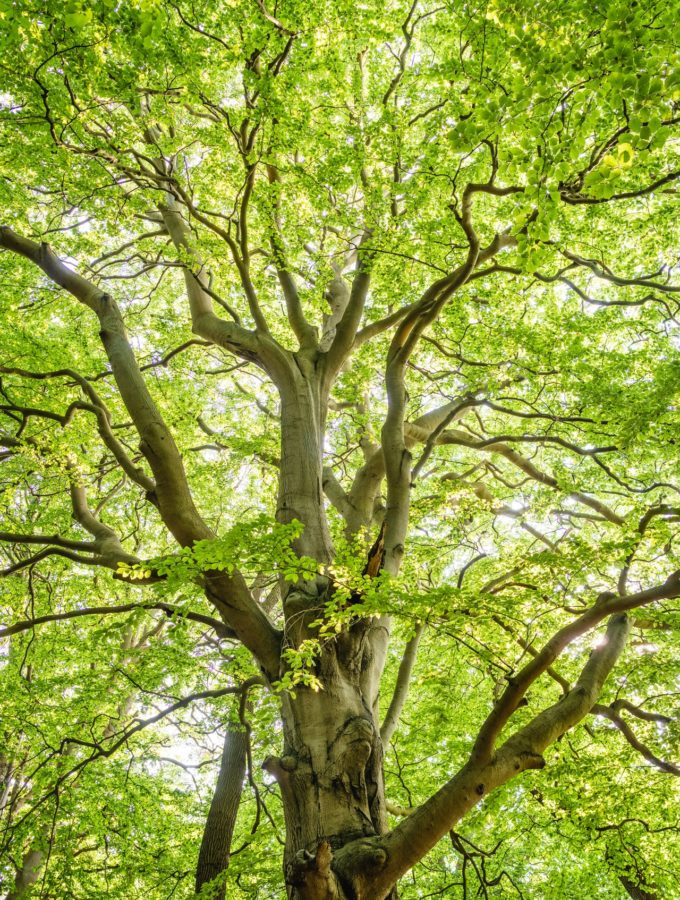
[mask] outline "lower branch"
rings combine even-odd
[[[335,857],[333,867],[342,881],[354,885],[357,896],[381,900],[387,895],[397,880],[423,858],[450,829],[486,795],[527,769],[539,769],[544,767],[543,751],[588,714],[595,704],[607,677],[624,648],[631,627],[626,615],[616,615],[611,617],[604,640],[591,654],[574,688],[556,704],[543,711],[509,738],[489,760],[476,762],[473,758],[443,787],[401,822],[388,835],[355,841],[342,848]]]
[[[412,670],[416,659],[418,647],[424,628],[424,623],[419,623],[416,628],[415,633],[406,646],[400,665],[393,696],[381,728],[381,740],[384,745],[388,744],[396,728],[405,702],[407,698]]]
[[[232,637],[231,633],[222,622],[209,616],[185,610],[164,602],[154,602],[150,603],[132,603],[114,606],[88,607],[62,613],[48,614],[31,619],[20,621],[0,630],[0,640],[25,631],[30,630],[42,624],[72,619],[87,616],[98,616],[125,613],[140,609],[155,610],[161,610],[169,617],[185,618],[212,627],[222,637]]]

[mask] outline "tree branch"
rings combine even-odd
[[[83,617],[121,614],[141,609],[163,611],[170,618],[184,618],[213,628],[220,637],[228,638],[233,636],[233,632],[226,628],[223,622],[208,616],[162,602],[151,602],[147,603],[131,603],[114,606],[86,607],[62,613],[47,614],[30,619],[17,622],[0,630],[0,639],[7,638],[46,623],[62,621]]]
[[[674,763],[668,762],[658,757],[643,743],[638,739],[632,729],[617,713],[613,704],[609,706],[595,704],[591,710],[591,714],[606,718],[613,723],[632,747],[648,762],[665,773],[680,776],[680,767]]]
[[[531,722],[511,737],[500,749],[494,758],[482,763],[471,760],[435,794],[409,814],[387,835],[359,843],[354,842],[342,848],[336,856],[336,866],[341,872],[344,865],[356,867],[357,859],[350,860],[350,853],[365,863],[369,857],[374,860],[371,888],[375,896],[382,897],[390,886],[428,852],[480,799],[524,770],[544,767],[542,750],[586,716],[596,701],[606,678],[623,649],[630,627],[626,616],[616,615],[610,620],[605,641],[590,656],[574,689],[558,703],[541,713]]]
[[[551,666],[567,646],[608,617],[622,613],[657,600],[680,596],[680,572],[675,572],[661,585],[621,597],[614,595],[604,595],[606,599],[596,603],[571,623],[560,629],[524,667],[510,679],[507,688],[480,729],[471,757],[474,762],[487,761],[491,758],[497,737],[520,703],[530,685]]]
[[[418,646],[425,627],[424,623],[418,623],[414,634],[407,644],[399,667],[396,684],[391,701],[380,730],[380,734],[383,745],[387,745],[391,739],[397,726],[404,705],[408,695],[411,676],[417,655]]]
[[[308,321],[304,314],[295,280],[286,261],[279,212],[280,203],[278,193],[281,188],[282,181],[278,169],[272,165],[267,165],[267,173],[269,182],[273,187],[275,194],[272,206],[270,241],[278,279],[284,296],[289,323],[302,348],[316,348],[318,341],[317,330]]]
[[[64,288],[97,315],[101,328],[100,335],[123,401],[141,438],[140,447],[154,474],[158,507],[164,522],[181,546],[192,546],[195,541],[213,539],[214,535],[201,518],[193,502],[182,460],[174,439],[149,392],[128,340],[122,316],[112,297],[72,270],[54,255],[48,246],[20,236],[4,225],[0,230],[0,247],[21,255],[39,267],[53,281]],[[207,595],[246,646],[255,656],[271,677],[276,677],[279,665],[280,637],[262,610],[254,601],[241,574],[236,572],[232,576],[222,572],[210,577]],[[199,319],[207,318],[222,333],[225,329],[230,333],[239,326],[219,320],[206,306],[210,302],[197,287],[193,295]]]

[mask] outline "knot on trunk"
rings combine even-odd
[[[545,767],[546,763],[545,758],[540,754],[530,750],[520,751],[518,764],[514,767],[523,771],[529,769],[541,769]]]
[[[297,646],[305,639],[318,638],[318,632],[310,626],[318,619],[331,592],[332,584],[329,578],[324,575],[318,575],[313,579],[305,582],[298,580],[295,584],[291,584],[284,588],[283,602],[286,620],[286,635],[292,646]]]
[[[285,755],[280,757],[270,756],[265,759],[262,764],[262,769],[271,774],[280,784],[286,776],[295,771],[299,762],[294,755]]]
[[[303,849],[297,853],[294,860],[287,866],[286,879],[287,883],[296,886],[301,896],[308,900],[340,900],[344,895],[331,868],[331,864],[333,856],[330,844],[325,838],[318,845],[315,853]]]
[[[381,880],[381,875],[388,860],[388,854],[378,838],[360,838],[346,844],[336,852],[334,860],[334,869],[340,882],[344,885],[348,895],[358,900],[371,900],[371,898],[392,896],[389,892],[389,887],[380,888],[376,882]]]
[[[357,798],[363,795],[365,788],[365,781],[364,770],[371,753],[374,733],[374,726],[367,718],[355,717],[347,720],[335,740],[330,754],[333,770],[338,773],[346,792],[354,794]]]

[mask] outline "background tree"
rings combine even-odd
[[[673,8],[659,3],[388,3],[136,2],[3,5],[1,143],[3,350],[1,395],[4,522],[2,733],[3,887],[10,896],[222,896],[317,898],[385,898],[432,895],[661,897],[676,894],[677,814],[669,788],[676,746],[678,549],[678,262],[674,231],[680,87]]]

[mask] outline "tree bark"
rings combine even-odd
[[[228,868],[231,850],[231,843],[241,797],[246,766],[247,744],[247,734],[241,727],[229,726],[226,731],[217,782],[206,821],[198,858],[196,873],[196,893],[200,894],[203,886],[213,882],[213,886],[204,896],[209,896],[213,900],[223,900],[226,895],[226,883],[224,879],[216,881]]]
[[[317,692],[305,687],[283,696],[284,752],[281,757],[266,761],[266,768],[278,781],[282,796],[287,836],[284,858],[285,875],[290,897],[299,900],[354,897],[356,893],[354,884],[342,884],[331,867],[333,853],[354,840],[384,833],[386,828],[382,763],[382,746],[377,718],[377,696],[369,623],[360,623],[324,647],[318,662],[316,674],[323,687]]]
[[[632,900],[658,900],[658,895],[647,890],[630,878],[622,875],[620,875],[618,879]]]
[[[290,375],[278,384],[281,402],[281,455],[277,517],[284,524],[296,519],[304,524],[304,532],[295,544],[298,553],[314,558],[322,565],[331,561],[333,552],[324,505],[322,464],[327,408],[327,397],[321,385],[320,374],[317,370],[318,356],[302,352],[291,355]]]
[[[40,876],[44,860],[44,852],[37,848],[31,848],[26,853],[23,858],[15,879],[15,883],[14,887],[7,896],[6,900],[19,900],[27,895],[28,891],[37,881]]]
[[[384,658],[382,629],[371,620],[358,622],[321,644],[314,673],[322,687],[318,692],[304,685],[282,695],[281,709],[284,732],[283,754],[264,763],[280,785],[287,831],[284,864],[288,895],[296,900],[355,897],[355,885],[341,882],[332,868],[333,852],[354,840],[384,833],[386,828],[380,732],[378,721],[378,687]],[[322,461],[327,399],[317,355],[302,351],[292,356],[291,377],[279,386],[281,398],[281,462],[277,518],[282,522],[301,521],[305,528],[295,547],[298,553],[313,557],[322,568],[332,559],[333,552],[325,511],[322,486]],[[285,647],[296,649],[306,639],[318,639],[318,631],[310,625],[323,616],[324,608],[334,589],[330,576],[320,575],[312,582],[284,585]]]

